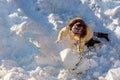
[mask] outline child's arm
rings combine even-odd
[[[59,43],[59,41],[63,40],[65,36],[68,32],[68,29],[65,27],[61,29],[58,35],[57,43]]]

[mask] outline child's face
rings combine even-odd
[[[80,34],[83,29],[82,25],[79,23],[77,23],[72,27],[72,31],[75,33],[79,33]]]

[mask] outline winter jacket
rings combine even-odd
[[[73,42],[76,43],[76,41],[79,46],[77,46],[77,50],[79,53],[83,53],[84,52],[85,44],[86,43],[92,38],[93,34],[93,33],[92,29],[88,26],[86,24],[81,18],[75,18],[69,22],[68,23],[65,28],[64,26],[60,31],[58,37],[58,41],[60,41],[64,39],[65,35],[69,35],[71,41],[75,41]],[[79,34],[75,34],[71,31],[71,27],[77,22],[81,22],[85,27],[86,25],[85,31],[86,29],[86,33],[83,32],[83,37],[82,35],[80,36]],[[72,48],[74,44],[71,44],[70,42],[70,47]]]

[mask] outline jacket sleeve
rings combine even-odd
[[[63,40],[66,34],[68,34],[68,29],[65,27],[61,29],[58,35],[58,40],[57,38],[58,41]]]

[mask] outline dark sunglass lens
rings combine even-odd
[[[76,24],[79,28],[81,25],[81,23],[76,23]]]

